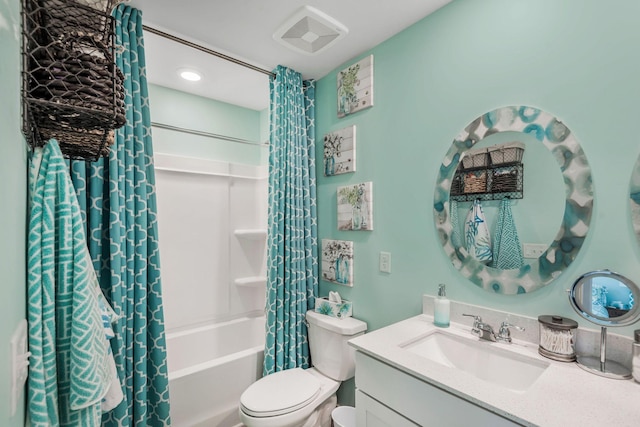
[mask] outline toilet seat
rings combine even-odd
[[[271,417],[287,414],[298,410],[310,404],[321,393],[321,383],[317,377],[300,368],[287,369],[264,377],[253,384],[241,395],[240,402],[242,411],[247,415],[258,418]]]

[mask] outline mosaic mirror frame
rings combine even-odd
[[[561,274],[576,258],[587,236],[593,209],[593,188],[591,172],[585,153],[573,134],[562,122],[552,115],[537,108],[526,106],[505,106],[486,113],[472,121],[454,140],[441,165],[437,179],[434,197],[434,220],[441,244],[454,267],[466,278],[478,286],[488,291],[503,294],[522,294],[532,292],[549,284]],[[465,247],[455,247],[451,240],[452,231],[449,197],[451,182],[463,153],[484,138],[495,133],[508,131],[523,132],[532,135],[550,151],[558,163],[564,180],[566,197],[562,222],[554,240],[542,254],[519,269],[501,270],[490,267],[469,256]]]

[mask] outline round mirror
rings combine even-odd
[[[640,291],[636,284],[627,278],[608,270],[588,272],[576,280],[569,293],[570,302],[574,310],[584,318],[596,324],[603,326],[622,326],[631,324],[638,320],[640,313],[639,305]]]
[[[606,270],[600,270],[584,274],[575,281],[569,292],[570,304],[577,313],[591,322],[601,326],[600,351],[600,356],[586,355],[578,355],[577,362],[580,367],[594,374],[615,379],[626,379],[631,378],[631,373],[628,367],[618,362],[607,358],[607,327],[628,325],[636,322],[640,316],[640,312],[637,301],[640,296],[640,290],[634,282],[619,274]]]
[[[506,294],[517,294],[531,292],[548,284],[561,274],[574,260],[583,244],[589,228],[593,204],[593,194],[590,168],[584,152],[571,131],[559,120],[550,114],[535,108],[526,106],[508,106],[491,111],[475,119],[455,138],[441,165],[437,180],[434,198],[434,218],[442,246],[453,264],[463,276],[484,289],[492,292]],[[525,264],[519,269],[503,270],[488,266],[469,255],[464,246],[453,242],[450,206],[450,189],[455,172],[464,153],[484,138],[500,132],[519,132],[533,136],[535,143],[541,143],[553,156],[560,167],[565,189],[564,210],[558,231],[553,240],[539,257]],[[536,168],[536,164],[525,164],[526,169]],[[546,201],[536,202],[544,206]]]

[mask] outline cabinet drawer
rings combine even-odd
[[[470,426],[481,427],[511,427],[521,425],[514,422],[451,394],[362,353],[357,350],[356,355],[356,386],[358,390],[422,427],[466,427]]]
[[[356,389],[356,405],[357,427],[420,427],[412,422],[375,400],[371,398],[361,391]]]

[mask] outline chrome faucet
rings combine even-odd
[[[481,339],[496,342],[496,337],[493,328],[488,324],[483,322],[481,316],[469,314],[463,314],[463,316],[473,317],[474,321],[472,328],[471,333]]]
[[[463,316],[473,317],[474,321],[472,328],[471,333],[481,339],[493,342],[502,342],[511,343],[512,341],[510,330],[511,327],[515,328],[520,331],[524,331],[524,328],[511,324],[507,321],[503,321],[499,329],[498,334],[496,334],[492,326],[483,322],[481,316],[470,314],[463,314]]]
[[[503,321],[499,329],[498,335],[496,338],[498,341],[510,343],[512,342],[511,334],[510,329],[511,327],[516,329],[519,331],[525,331],[524,327],[517,326],[510,323],[506,321]]]

